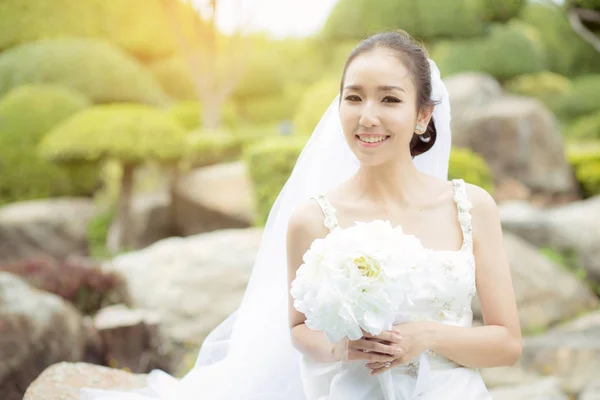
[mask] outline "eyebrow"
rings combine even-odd
[[[382,86],[377,86],[378,90],[382,91],[386,91],[397,90],[406,93],[405,89],[399,86],[395,86],[386,85]],[[362,86],[358,85],[349,85],[344,88],[345,89],[352,90],[356,90],[358,91],[362,89]]]

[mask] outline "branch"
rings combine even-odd
[[[583,10],[573,9],[568,10],[568,18],[572,28],[581,38],[593,46],[596,50],[596,51],[600,52],[600,39],[581,22],[581,16],[580,12]],[[585,11],[586,20],[589,18],[589,13]],[[599,17],[597,15],[594,15],[594,18]],[[591,13],[596,14],[592,11]]]

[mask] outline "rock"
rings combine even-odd
[[[511,178],[506,178],[500,182],[495,186],[493,197],[497,203],[503,203],[508,201],[523,200],[528,200],[532,195],[531,190],[523,184],[516,180]]]
[[[100,389],[131,390],[144,387],[146,386],[146,375],[136,375],[121,370],[83,363],[74,363],[62,362],[53,365],[46,369],[31,385],[26,392],[23,400],[80,400],[80,387]]]
[[[457,139],[452,142],[458,147],[468,147],[485,158],[491,169],[495,181],[499,182],[506,178],[514,178],[533,191],[553,194],[575,194],[579,192],[576,180],[571,167],[564,157],[564,142],[555,117],[538,100],[522,97],[506,95],[492,99],[486,106],[469,109],[465,122],[460,127],[461,132],[456,132]]]
[[[36,256],[41,254],[53,256],[57,258],[65,258],[70,255],[87,255],[86,231],[88,222],[97,214],[97,210],[92,200],[81,198],[58,198],[29,201],[11,204],[0,208],[0,262]]]
[[[557,379],[550,377],[546,378],[540,379],[534,382],[512,387],[504,388],[499,388],[491,390],[490,393],[494,400],[570,400],[565,394],[561,392]]]
[[[562,390],[567,393],[574,394],[580,393],[592,382],[597,380],[600,369],[600,311],[595,311],[563,325],[555,328],[542,335],[523,338],[523,353],[521,361],[525,367],[533,369],[541,373],[555,375],[559,380]]]
[[[161,330],[174,349],[170,357],[176,361],[179,356],[177,349],[199,347],[205,336],[236,309],[240,303],[248,281],[263,231],[257,228],[236,230],[223,230],[182,238],[169,238],[158,242],[142,250],[120,255],[103,267],[109,270],[119,272],[126,280],[134,308],[146,309],[158,312],[162,321]]]
[[[162,345],[159,331],[160,316],[156,313],[148,310],[130,309],[121,304],[103,308],[94,318],[94,324],[101,342],[103,359],[101,364],[120,368],[124,368],[135,373],[145,373],[155,369],[169,370],[173,369],[165,355],[167,349]]]
[[[196,169],[178,179],[173,190],[173,213],[176,232],[182,236],[187,236],[219,229],[244,228],[251,226],[254,220],[252,187],[243,161],[234,163],[222,164]]]
[[[133,249],[141,249],[155,242],[173,235],[174,230],[171,212],[171,198],[168,190],[164,189],[153,192],[141,193],[135,195],[132,200],[131,209],[131,217],[133,233]],[[118,252],[118,245],[117,241],[121,227],[116,217],[109,230],[107,242],[107,248],[115,254]]]
[[[449,93],[451,113],[451,124],[453,144],[464,147],[468,145],[467,139],[464,135],[463,125],[468,118],[472,109],[486,106],[494,99],[502,95],[502,89],[500,84],[490,75],[477,72],[470,72],[453,75],[444,79],[444,81]]]
[[[548,247],[563,252],[574,252],[579,256],[579,261],[587,272],[588,277],[600,283],[600,248],[598,244],[600,240],[600,195],[591,198],[566,205],[544,209],[535,208],[524,202],[507,203],[500,207],[500,216],[503,228],[520,236],[536,246],[541,247]]]
[[[600,400],[600,381],[596,380],[597,381],[592,382],[584,389],[580,395],[579,394],[578,400]]]
[[[34,289],[18,278],[8,273],[0,273],[0,391],[3,400],[20,400],[29,384],[48,366],[59,361],[79,361],[82,357],[85,345],[85,337],[81,317],[74,307],[57,296]]]
[[[504,245],[508,256],[520,319],[521,326],[523,331],[536,331],[573,317],[583,311],[591,309],[599,304],[598,298],[593,294],[589,287],[579,280],[568,271],[550,260],[539,252],[535,247],[513,234],[505,231],[504,238]],[[481,318],[481,312],[479,303],[476,296],[473,303],[474,317]]]
[[[519,386],[531,383],[541,378],[540,374],[533,371],[528,371],[518,364],[514,366],[508,367],[485,368],[480,369],[480,373],[485,383],[487,388],[506,387],[510,387]]]

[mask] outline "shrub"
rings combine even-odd
[[[538,73],[519,76],[509,81],[505,85],[505,89],[516,94],[536,98],[552,109],[556,102],[557,98],[564,94],[570,89],[572,84],[569,79],[561,75],[551,72],[546,71]]]
[[[491,170],[484,158],[470,150],[466,148],[458,148],[454,147],[451,151],[448,176],[449,179],[463,179],[467,182],[481,187],[487,191],[493,194],[494,187],[493,178]]]
[[[300,101],[300,104],[295,114],[293,122],[295,131],[302,134],[310,134],[317,125],[319,121],[338,93],[340,84],[339,79],[335,78],[325,78],[310,86],[305,92]]]
[[[558,99],[555,110],[558,115],[567,119],[571,119],[593,113],[600,110],[600,74],[588,75],[580,77],[574,80],[571,89]]]
[[[475,39],[442,42],[435,46],[432,52],[432,58],[436,60],[443,75],[449,75],[469,71],[479,71],[489,73],[501,81],[505,81],[520,75],[540,72],[545,67],[545,56],[543,50],[538,44],[535,31],[523,24],[512,24],[510,25],[496,25],[491,28],[489,36]]]
[[[95,258],[106,258],[112,256],[106,247],[106,246],[109,229],[115,217],[116,213],[114,206],[112,207],[107,207],[101,212],[94,216],[88,223],[86,231],[86,237],[90,255]]]
[[[570,138],[582,140],[600,140],[600,110],[595,113],[588,116],[582,117],[578,119],[570,126],[566,135]]]
[[[172,98],[180,101],[193,100],[197,100],[197,95],[192,77],[190,73],[189,67],[185,61],[179,57],[172,57],[170,58],[157,60],[148,64],[147,68],[150,71],[165,93]]]
[[[501,22],[506,22],[519,15],[527,2],[526,0],[504,0],[500,1],[496,0],[478,0],[480,4],[483,17],[486,21]]]
[[[567,157],[570,164],[574,167],[576,176],[581,186],[584,196],[587,197],[595,196],[600,194],[600,145],[596,144],[597,145],[571,146],[567,148]]]
[[[19,276],[36,288],[55,294],[70,302],[81,312],[86,315],[93,314],[103,307],[113,304],[124,303],[129,303],[124,282],[119,275],[102,271],[98,266],[91,262],[83,259],[76,259],[58,260],[51,257],[35,257],[0,265],[0,270]]]
[[[112,44],[98,40],[75,38],[63,38],[61,39],[48,39],[17,46],[0,53],[0,96],[20,85],[32,83],[38,84],[42,83],[60,85],[83,94],[95,103],[126,102],[136,102],[157,105],[166,104],[169,100],[151,74],[147,71],[133,58]]]
[[[254,190],[254,203],[256,219],[256,225],[261,226],[265,224],[268,217],[269,212],[285,183],[289,177],[302,150],[306,142],[306,138],[300,137],[282,137],[267,139],[248,148],[245,154],[245,159]]]
[[[26,85],[13,90],[0,100],[0,177],[0,204],[25,200],[61,196],[70,196],[89,195],[95,190],[98,180],[98,174],[95,168],[88,166],[71,167],[55,165],[43,159],[36,151],[39,141],[48,131],[65,119],[89,106],[89,101],[82,95],[64,88],[44,85]]]

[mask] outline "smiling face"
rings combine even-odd
[[[377,48],[357,56],[348,66],[343,84],[340,103],[340,117],[345,137],[351,149],[362,164],[373,166],[382,164],[398,158],[403,153],[410,158],[410,143],[417,124],[426,127],[431,113],[419,113],[417,105],[417,90],[411,79],[409,71],[394,51],[384,48]]]

